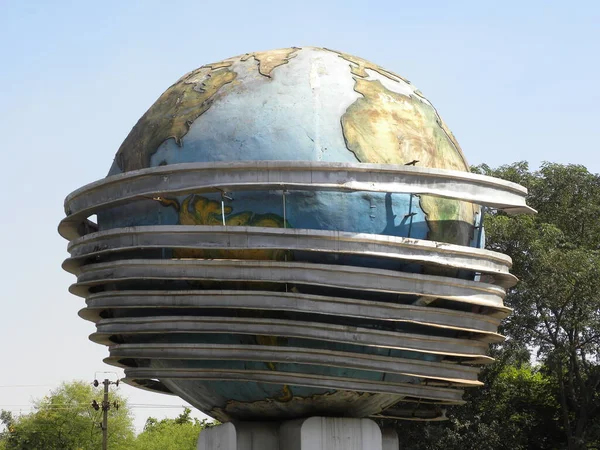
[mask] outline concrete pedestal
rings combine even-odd
[[[382,432],[379,427],[374,421],[367,419],[318,417],[282,422],[248,422],[228,423],[201,431],[198,443],[198,450],[399,450],[398,436],[395,431],[386,429]]]

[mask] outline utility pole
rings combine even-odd
[[[109,386],[111,382],[107,379],[103,380],[104,389],[104,393],[102,405],[103,414],[102,427],[102,450],[107,450],[108,442],[108,411],[110,407],[109,400]]]
[[[117,386],[119,385],[119,381],[113,382],[108,379],[104,379],[103,383],[103,400],[100,407],[95,399],[92,402],[92,406],[97,412],[101,406],[103,414],[102,421],[100,425],[102,432],[102,450],[108,450],[108,411],[110,410],[111,406],[109,399],[109,387],[112,383]],[[99,387],[100,383],[96,378],[93,383],[94,387]],[[117,410],[119,406],[117,402],[115,401],[113,405]]]

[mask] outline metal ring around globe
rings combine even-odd
[[[100,319],[99,312],[109,309],[114,310],[176,308],[197,309],[238,309],[275,310],[362,318],[389,322],[400,321],[409,321],[479,333],[494,333],[500,323],[500,319],[486,315],[425,306],[326,296],[293,292],[205,290],[193,291],[135,291],[109,291],[92,294],[86,299],[87,307],[82,310],[81,316],[96,323]]]
[[[494,283],[506,288],[514,286],[518,279],[508,272],[511,263],[511,259],[499,253],[476,248],[394,236],[302,229],[234,226],[224,227],[220,226],[182,225],[170,226],[147,226],[120,228],[89,234],[71,242],[68,249],[72,256],[63,263],[63,268],[74,274],[79,273],[79,266],[89,258],[109,253],[154,248],[193,249],[224,249],[228,250],[253,249],[279,249],[359,255],[401,260],[490,274],[494,279]]]
[[[231,334],[254,335],[271,335],[291,338],[312,339],[356,345],[404,350],[470,359],[486,360],[485,352],[489,344],[483,340],[450,338],[420,334],[407,333],[325,323],[302,322],[293,320],[226,317],[199,317],[165,316],[156,318],[134,318],[102,319],[96,325],[98,331],[90,336],[91,341],[107,345],[115,344],[109,339],[115,335],[125,335],[129,336],[157,334],[163,337],[169,334]]]
[[[144,169],[111,176],[83,187],[70,194],[65,201],[66,218],[59,223],[59,233],[69,241],[80,236],[81,224],[90,216],[103,210],[136,200],[188,193],[246,190],[271,190],[286,189],[378,192],[423,194],[467,201],[513,213],[534,213],[525,203],[526,190],[519,185],[495,178],[464,172],[438,169],[375,164],[271,161],[254,162],[208,163],[190,163]]]
[[[458,385],[473,386],[482,385],[477,379],[479,370],[473,367],[439,362],[422,361],[411,359],[317,349],[294,347],[248,345],[169,344],[121,344],[110,347],[110,356],[104,360],[106,363],[124,368],[130,367],[118,361],[125,358],[133,358],[141,360],[167,360],[178,359],[187,360],[252,361],[282,363],[291,362],[299,364],[309,364],[397,374],[442,381]]]
[[[299,373],[243,370],[232,370],[196,369],[178,370],[147,368],[126,368],[125,375],[132,378],[157,378],[163,380],[183,379],[190,380],[243,381],[271,384],[277,384],[305,386],[329,389],[337,389],[363,392],[412,396],[434,400],[441,400],[461,404],[465,403],[462,399],[463,390],[405,383],[377,382],[370,380],[365,380],[336,377],[325,377],[321,375],[315,375]]]
[[[454,301],[493,307],[502,307],[505,290],[500,287],[485,283],[446,277],[351,266],[287,262],[279,261],[227,260],[203,260],[125,260],[91,264],[82,267],[77,283],[70,287],[71,293],[84,297],[89,296],[89,287],[129,280],[203,280],[288,283],[306,284],[344,289],[352,289],[375,292],[387,292],[441,298]]]
[[[483,333],[487,338],[502,340],[501,336],[495,333],[500,323],[499,319],[479,314],[422,306],[362,300],[347,298],[321,296],[291,292],[247,291],[109,291],[90,295],[86,300],[87,306],[79,312],[81,317],[96,322],[101,319],[100,314],[104,310],[120,311],[145,308],[155,310],[162,308],[210,309],[259,310],[299,312],[346,317],[352,317],[391,322],[410,322],[476,333]]]

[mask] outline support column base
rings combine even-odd
[[[395,431],[390,429],[381,430],[375,422],[368,419],[321,417],[310,417],[310,418],[279,422],[245,422],[229,423],[203,430],[200,435],[197,450],[399,450],[399,444],[398,437]]]

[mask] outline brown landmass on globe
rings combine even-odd
[[[124,172],[141,169],[149,166],[151,157],[162,143],[172,137],[179,146],[183,136],[187,133],[191,124],[210,107],[218,95],[220,89],[225,85],[232,82],[236,77],[236,73],[225,67],[214,69],[207,67],[202,67],[191,72],[167,89],[140,119],[121,145],[116,155],[116,161],[120,169]]]
[[[278,67],[289,62],[290,59],[295,57],[297,52],[301,48],[293,47],[291,48],[286,48],[269,51],[255,52],[246,54],[241,57],[241,61],[245,61],[252,57],[258,62],[258,69],[260,74],[270,78],[273,70]]]
[[[250,53],[203,66],[185,75],[165,91],[140,119],[131,131],[118,150],[116,156],[117,165],[124,172],[149,167],[151,157],[162,143],[171,138],[179,145],[193,122],[210,108],[214,101],[222,95],[221,88],[235,80],[238,74],[230,68],[235,61],[245,61],[253,57],[258,63],[258,70],[261,75],[270,78],[273,70],[286,63],[295,56],[299,48],[286,48],[276,50]]]
[[[378,80],[368,80],[356,75],[354,89],[363,96],[356,100],[346,111],[341,120],[344,136],[348,149],[354,153],[359,161],[368,163],[403,164],[417,160],[419,166],[464,171],[469,170],[461,150],[453,137],[446,129],[434,108],[420,99],[390,91]],[[426,215],[429,227],[429,239],[436,241],[467,245],[473,234],[474,207],[471,203],[423,195],[419,197],[421,206]]]
[[[159,199],[162,205],[174,208],[178,213],[178,225],[223,225],[223,213],[225,217],[225,225],[230,226],[248,226],[284,228],[284,218],[275,214],[256,214],[250,211],[244,211],[232,214],[233,210],[231,206],[225,205],[222,212],[222,203],[192,193],[180,203],[178,199],[163,198]],[[256,249],[241,250],[213,249],[174,249],[173,257],[180,258],[225,259],[272,260],[285,260],[286,250]],[[286,220],[285,227],[292,228]]]

